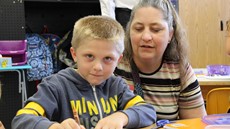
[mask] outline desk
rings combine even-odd
[[[19,84],[18,82],[19,86],[19,93],[23,94],[22,95],[22,107],[23,107],[26,100],[27,100],[27,96],[26,83],[26,77],[25,72],[27,69],[31,69],[32,67],[28,65],[23,65],[19,66],[15,66],[3,68],[0,68],[0,72],[14,71],[18,73],[18,78]]]
[[[164,129],[170,129],[168,128],[173,129],[171,128],[180,129],[205,129],[206,125],[207,126],[206,124],[202,122],[201,118],[196,118],[192,119],[187,119],[175,121],[175,123],[173,123],[165,125]]]
[[[210,129],[230,129],[230,120],[229,122],[230,117],[230,113],[225,113],[227,114],[216,114],[204,116],[203,118],[199,118],[187,119],[182,120],[172,121],[172,123],[164,125],[164,129],[205,129],[206,127]]]
[[[195,68],[194,71],[196,75],[201,88],[202,93],[204,100],[206,100],[206,96],[209,91],[215,88],[228,87],[230,87],[230,79],[211,79],[206,77],[205,75],[207,75],[207,69],[205,68]]]
[[[208,125],[210,128],[215,126],[215,129],[230,129],[230,113],[225,113],[223,114],[218,114],[208,115],[201,118],[195,118],[179,120],[172,121],[171,120],[169,124],[165,124],[163,128],[159,128],[155,126],[155,124],[152,125],[141,129],[205,129]],[[213,127],[212,129],[214,129]]]
[[[205,129],[206,125],[207,126],[206,124],[202,122],[201,118],[195,118],[193,119],[188,119],[173,121],[172,123],[168,124],[166,124],[164,128],[158,128],[154,125],[153,125],[143,128],[140,129]]]

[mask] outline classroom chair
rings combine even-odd
[[[208,115],[213,114],[217,114],[228,113],[230,109],[230,87],[227,87],[223,88],[217,88],[213,89],[210,91],[208,93],[206,97],[206,107],[207,113]]]

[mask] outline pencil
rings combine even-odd
[[[73,113],[75,121],[80,125],[80,120],[78,114],[76,110],[73,110]]]

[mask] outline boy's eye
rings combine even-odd
[[[89,54],[86,55],[87,58],[92,60],[94,58],[93,55]]]
[[[103,59],[107,62],[111,62],[112,60],[112,58],[110,57],[106,57]]]

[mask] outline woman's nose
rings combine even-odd
[[[153,39],[152,35],[149,31],[145,31],[142,35],[142,40],[146,42],[151,41]]]

